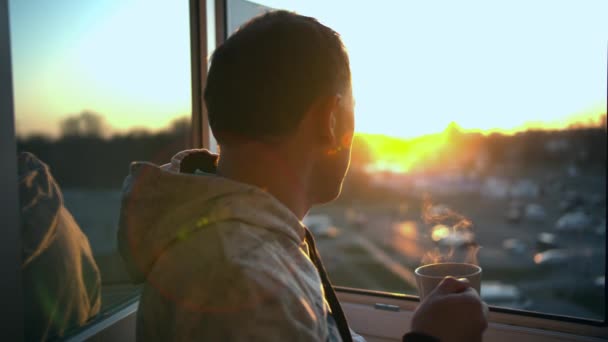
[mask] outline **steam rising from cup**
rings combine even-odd
[[[421,261],[422,265],[437,263],[460,261],[471,264],[478,265],[478,260],[477,256],[480,246],[476,243],[474,234],[472,221],[461,214],[442,204],[433,204],[428,195],[424,198],[422,210],[422,221],[430,227],[430,238],[438,246],[424,255]],[[463,256],[462,250],[466,251]]]

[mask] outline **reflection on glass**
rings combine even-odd
[[[340,198],[336,202],[311,210],[312,229],[319,236],[318,246],[335,285],[417,295],[412,271],[421,264],[446,260],[478,262],[483,269],[482,297],[492,305],[601,320],[605,318],[606,150],[606,22],[600,15],[608,11],[606,1],[571,3],[512,1],[491,3],[476,1],[411,2],[407,1],[348,2],[260,0],[255,3],[315,17],[340,33],[350,54],[356,103],[357,131],[353,146],[351,167]],[[228,1],[228,22],[233,29],[260,10],[243,0]]]
[[[139,290],[131,283],[117,250],[116,235],[121,199],[121,185],[131,162],[138,159],[164,164],[177,152],[188,147],[190,134],[190,66],[188,2],[111,1],[97,2],[70,0],[48,2],[10,1],[10,23],[18,150],[21,154],[22,226],[24,242],[24,286],[27,300],[25,330],[32,333],[27,340],[39,340],[67,334],[103,313],[135,297]]]
[[[19,194],[21,214],[21,226],[23,253],[22,268],[25,316],[28,327],[25,331],[25,340],[30,341],[40,341],[49,337],[60,336],[72,327],[81,325],[99,313],[101,302],[101,282],[99,269],[93,257],[89,242],[70,212],[64,205],[62,192],[49,170],[48,166],[30,153],[21,153],[18,158],[19,176]]]

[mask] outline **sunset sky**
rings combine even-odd
[[[466,129],[511,131],[531,126],[563,127],[573,120],[583,120],[605,112],[608,36],[608,1],[522,1],[333,1],[313,0],[301,1],[261,0],[256,2],[276,8],[284,8],[315,17],[341,34],[350,54],[356,102],[357,131],[403,137],[410,137],[442,131],[452,120]],[[57,134],[59,119],[86,109],[101,113],[117,132],[141,126],[153,130],[167,125],[173,118],[190,114],[190,78],[188,1],[88,1],[72,0],[30,1],[12,0],[10,4],[13,69],[17,129],[20,134],[42,133]]]

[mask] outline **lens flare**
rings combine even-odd
[[[396,224],[396,227],[398,231],[400,236],[409,239],[416,239],[417,237],[417,225],[415,221],[406,221]]]
[[[438,242],[443,239],[449,236],[450,234],[450,228],[444,225],[435,225],[437,226],[433,227],[431,237],[433,241]]]

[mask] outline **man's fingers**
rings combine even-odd
[[[435,290],[436,293],[446,295],[448,294],[459,293],[464,291],[471,286],[468,282],[461,281],[456,279],[452,277],[446,277],[440,283]]]

